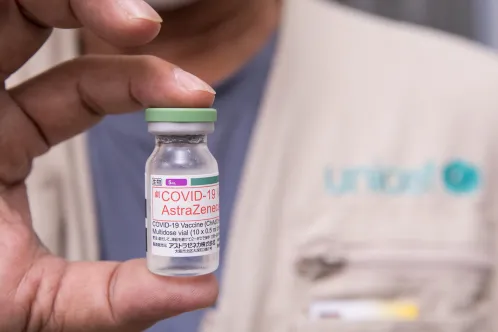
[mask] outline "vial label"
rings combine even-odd
[[[219,185],[218,174],[195,176],[175,176],[151,175],[151,227],[150,231],[151,251],[153,255],[172,257],[190,257],[211,254],[219,251]]]

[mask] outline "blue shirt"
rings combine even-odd
[[[154,147],[154,137],[148,133],[143,112],[108,117],[89,131],[90,156],[95,192],[99,225],[102,259],[121,261],[145,256],[144,219],[144,176],[145,164]],[[230,219],[244,162],[252,131],[264,92],[273,57],[277,37],[275,35],[260,52],[237,73],[217,86],[217,96],[214,106],[218,111],[218,119],[215,132],[208,137],[208,146],[218,162],[220,175],[220,192],[221,256],[220,267],[216,273],[217,277],[221,277]],[[189,313],[158,323],[148,331],[152,332],[196,332],[203,315],[202,311]]]

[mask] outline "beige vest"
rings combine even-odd
[[[464,41],[425,30],[370,17],[321,0],[287,0],[279,48],[266,100],[254,134],[233,224],[219,308],[206,319],[204,331],[229,332],[401,332],[483,332],[498,331],[494,317],[495,265],[496,185],[498,102],[498,61],[494,55]],[[38,160],[28,184],[36,230],[53,250],[75,259],[93,259],[98,251],[90,183],[85,151],[80,137]]]
[[[498,332],[492,325],[498,306],[493,303],[497,209],[498,131],[498,59],[492,54],[461,40],[412,27],[369,17],[322,1],[289,0],[282,33],[280,49],[267,96],[253,140],[234,220],[218,311],[206,320],[205,331],[228,332]]]

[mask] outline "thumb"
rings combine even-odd
[[[103,331],[140,331],[152,325],[158,321],[186,312],[204,308],[214,304],[218,293],[218,287],[214,275],[208,275],[197,277],[165,277],[155,275],[149,272],[143,259],[138,259],[119,264],[102,262],[96,263],[71,263],[61,283],[58,296],[62,305],[59,309],[64,311],[64,325],[68,330]]]
[[[170,317],[184,312],[191,311],[207,307],[214,304],[218,293],[218,289],[215,277],[211,275],[196,277],[166,277],[154,275],[148,271],[143,260],[134,260],[121,265],[114,275],[110,288],[110,301],[116,318],[125,320],[138,321],[155,321]]]

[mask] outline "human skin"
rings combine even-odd
[[[173,63],[194,74],[210,84],[216,83],[231,75],[239,69],[253,56],[261,49],[279,26],[283,0],[198,0],[192,4],[176,10],[163,10],[159,12],[164,22],[163,28],[157,37],[150,43],[133,47],[121,47],[109,44],[87,29],[83,29],[82,38],[83,52],[90,54],[145,54],[154,55]],[[153,3],[162,2],[158,0]]]
[[[32,227],[25,183],[34,158],[43,154],[53,146],[89,128],[108,114],[114,114],[157,106],[170,107],[209,107],[214,99],[214,92],[207,84],[163,60],[150,56],[132,56],[111,55],[81,57],[57,67],[13,89],[0,89],[0,331],[14,332],[19,331],[141,331],[158,321],[181,313],[209,306],[216,300],[218,290],[215,278],[211,275],[192,278],[171,278],[155,276],[148,271],[143,259],[124,262],[81,262],[71,263],[53,255],[41,244]],[[133,47],[149,42],[155,38],[161,29],[161,18],[147,5],[138,0],[0,0],[0,79],[4,81],[34,54],[43,44],[51,33],[51,27],[68,28],[85,27],[111,44],[120,47]]]

